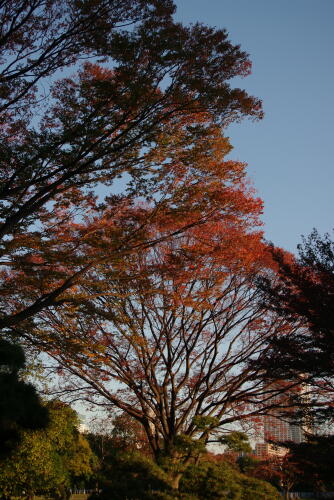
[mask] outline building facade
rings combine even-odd
[[[298,407],[294,405],[293,401],[301,400],[307,396],[307,387],[301,384],[284,391],[284,387],[291,384],[289,381],[278,381],[270,388],[273,392],[282,390],[282,393],[277,392],[271,399],[274,406],[277,402],[277,408],[273,408],[267,415],[263,416],[263,435],[261,440],[255,445],[255,455],[259,458],[264,458],[270,456],[283,456],[288,450],[271,443],[274,442],[280,442],[291,441],[295,443],[302,443],[305,439],[305,434],[310,430],[310,426],[302,422],[296,423],[293,418]],[[280,406],[286,407],[286,412],[283,417]]]

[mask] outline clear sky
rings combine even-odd
[[[265,118],[259,123],[248,121],[231,126],[227,132],[234,147],[231,158],[249,163],[248,171],[258,193],[266,205],[263,218],[266,238],[287,249],[294,251],[302,233],[308,235],[314,226],[322,233],[331,231],[334,226],[334,155],[334,0],[177,0],[177,18],[186,24],[197,21],[228,30],[231,40],[250,54],[253,65],[252,75],[241,81],[241,85],[251,94],[263,99]]]

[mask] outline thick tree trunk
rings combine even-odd
[[[154,454],[155,462],[167,473],[168,483],[172,489],[177,490],[179,489],[179,484],[183,474],[179,471],[173,471],[173,468],[177,466],[181,462],[181,457],[174,451],[170,451],[170,442],[162,449],[156,450]]]

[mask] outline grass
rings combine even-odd
[[[89,496],[89,494],[72,494],[70,498],[70,500],[87,500],[87,499]],[[33,496],[34,500],[49,500],[49,497],[39,496]],[[22,497],[12,497],[12,500],[22,500]]]

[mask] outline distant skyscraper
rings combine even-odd
[[[301,422],[299,423],[294,422],[293,419],[297,407],[289,406],[291,399],[296,397],[300,398],[307,397],[307,388],[303,386],[299,385],[281,394],[275,394],[272,398],[272,402],[288,407],[285,416],[280,415],[282,410],[274,408],[263,417],[263,442],[257,442],[255,450],[255,454],[261,458],[272,455],[281,455],[286,453],[286,449],[270,444],[271,441],[276,442],[280,442],[291,441],[299,444],[305,440],[305,433],[309,430],[309,426]],[[272,388],[274,390],[283,388],[290,382],[286,381],[280,381],[275,383]]]
[[[264,416],[264,420],[263,424],[264,428],[264,441],[275,441],[279,442],[288,441],[292,441],[296,443],[301,443],[304,439],[305,429],[303,425],[289,422],[286,418],[283,420],[277,416],[273,414]]]

